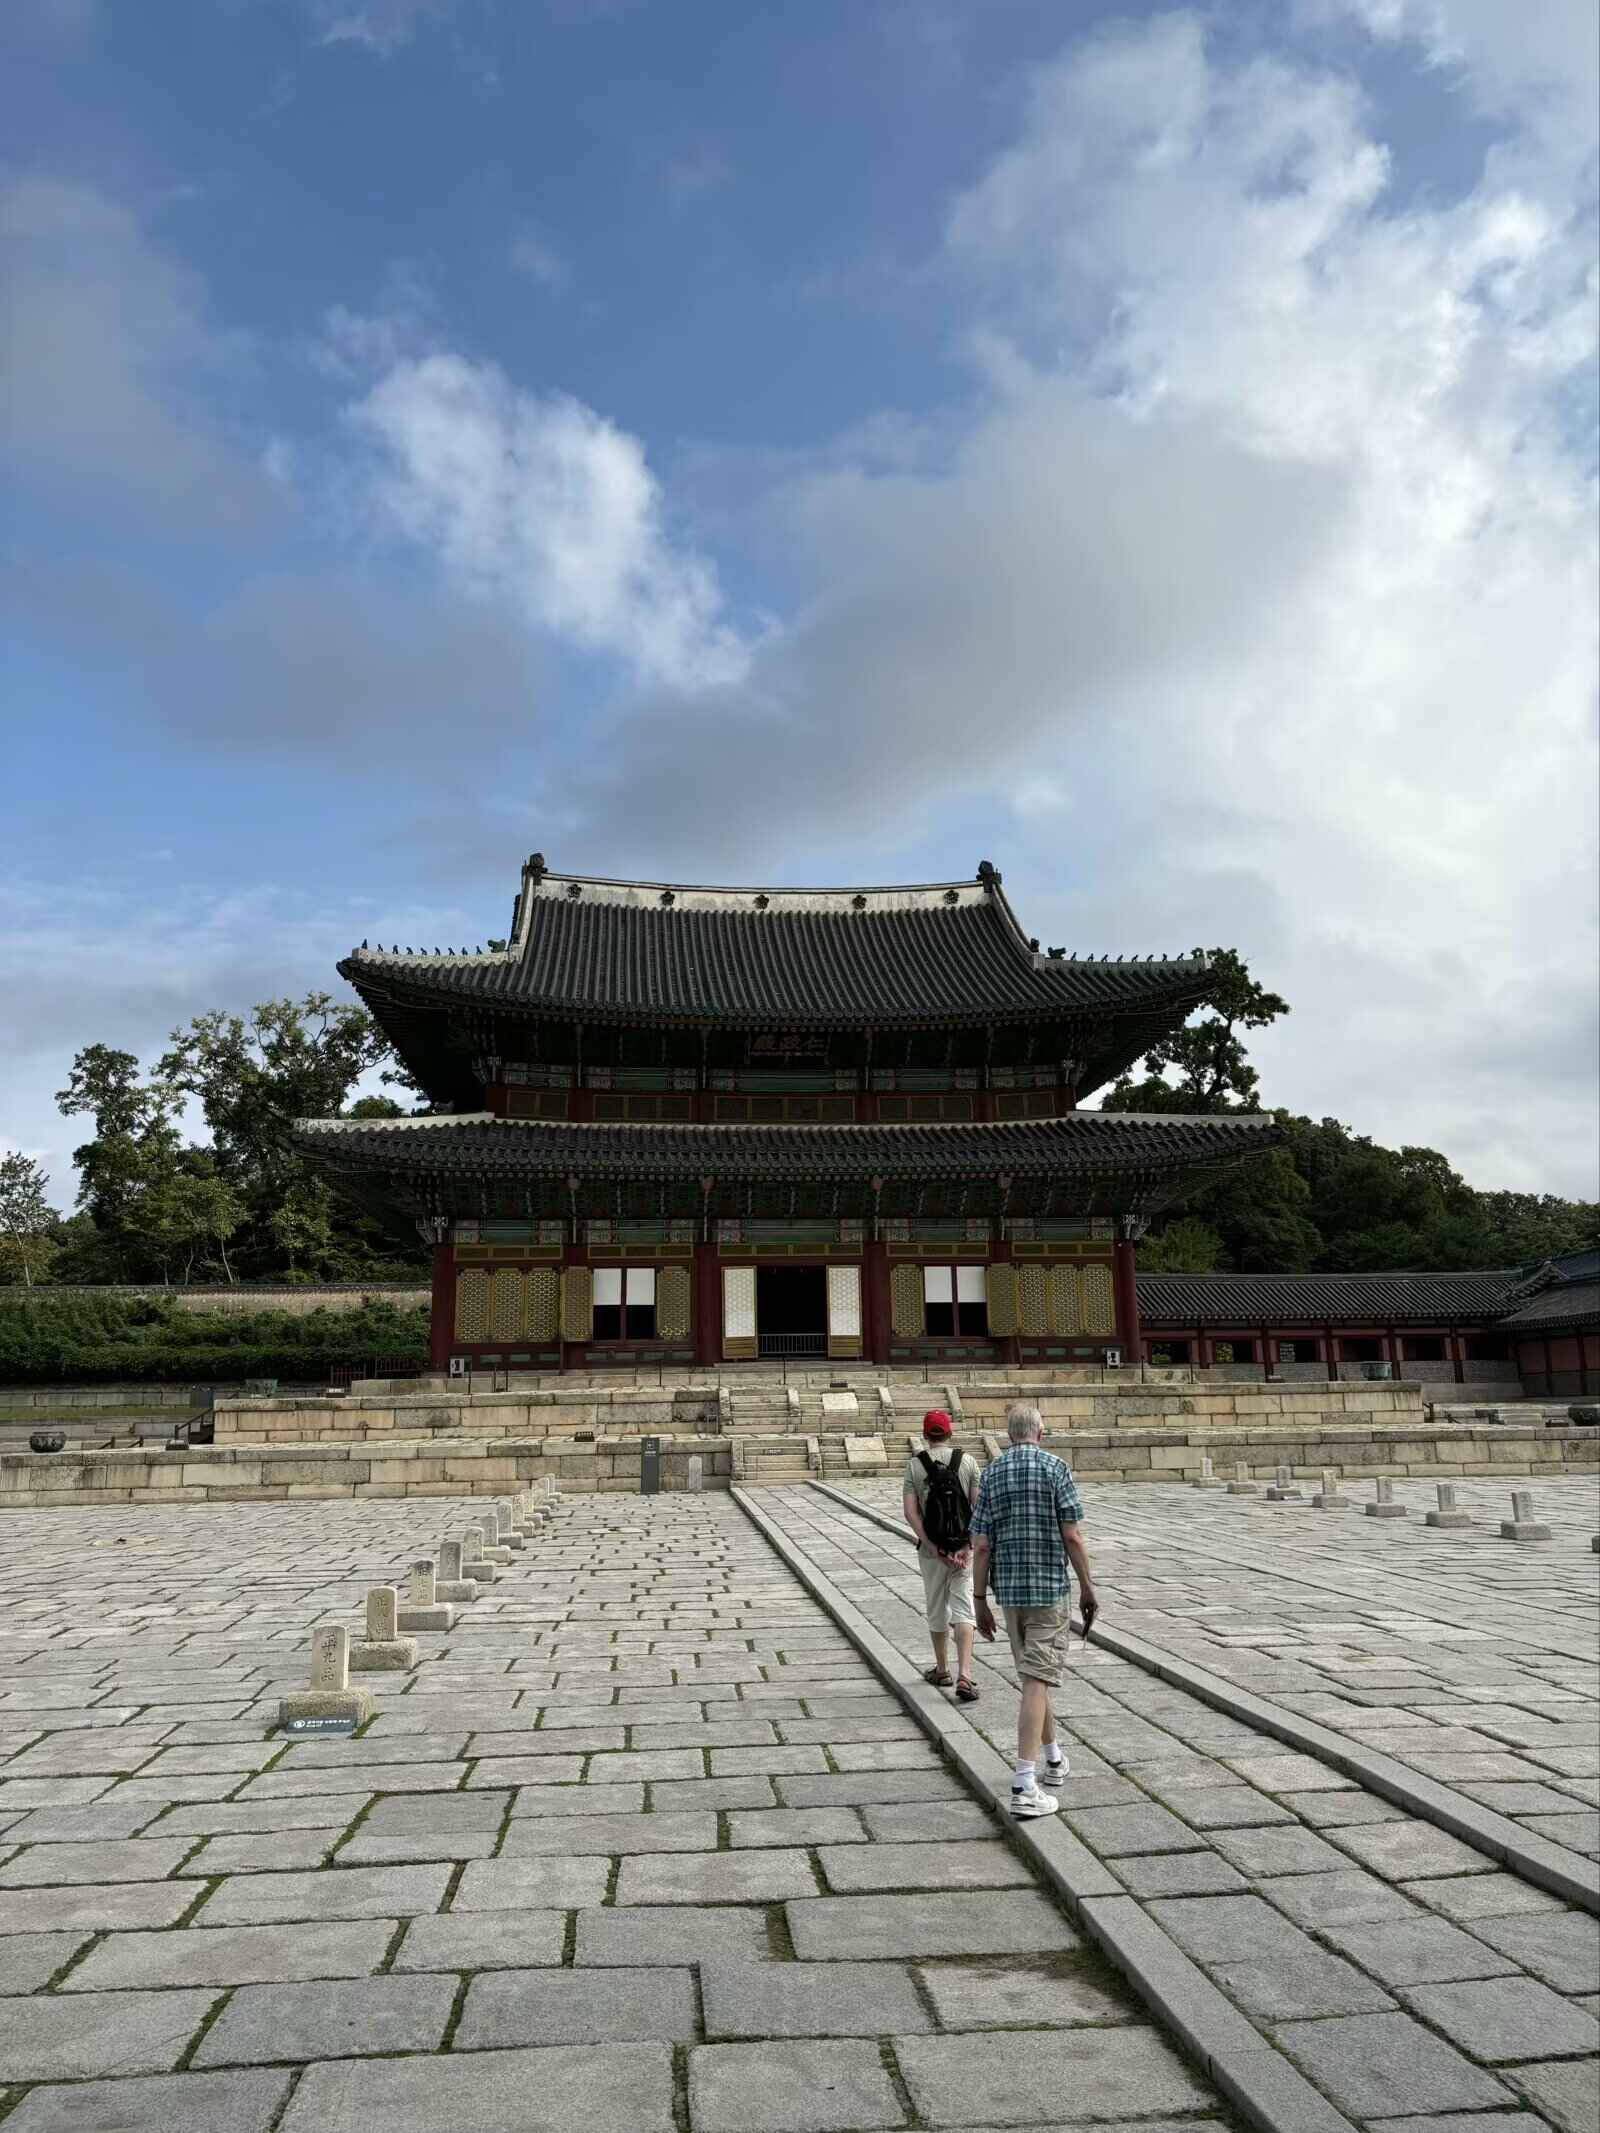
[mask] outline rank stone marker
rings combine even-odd
[[[370,1588],[367,1596],[365,1638],[349,1649],[349,1664],[352,1671],[409,1671],[417,1665],[418,1648],[414,1638],[400,1636],[398,1632],[398,1591],[393,1585]]]
[[[1238,1495],[1246,1495],[1258,1492],[1258,1485],[1249,1479],[1249,1471],[1247,1463],[1239,1462],[1234,1467],[1234,1479],[1227,1484],[1227,1493]]]
[[[323,1625],[312,1632],[311,1682],[309,1690],[280,1699],[278,1714],[279,1727],[299,1726],[308,1731],[323,1729],[330,1731],[352,1730],[373,1714],[370,1692],[349,1686],[349,1636],[344,1625]]]
[[[438,1598],[435,1565],[433,1558],[423,1558],[411,1563],[408,1574],[406,1603],[397,1613],[397,1627],[400,1632],[447,1631],[454,1625],[455,1609]]]
[[[1528,1491],[1513,1491],[1512,1496],[1512,1519],[1500,1523],[1500,1537],[1516,1541],[1548,1540],[1553,1536],[1550,1526],[1534,1521],[1532,1493]]]
[[[702,1455],[696,1454],[690,1456],[687,1466],[687,1488],[690,1493],[702,1493],[704,1486],[704,1469]]]
[[[489,1506],[485,1508],[482,1525],[479,1529],[481,1540],[477,1553],[477,1559],[499,1567],[509,1566],[511,1559],[511,1549],[502,1544],[498,1536],[498,1519],[493,1506]]]
[[[515,1553],[525,1549],[526,1542],[517,1525],[514,1507],[509,1501],[502,1501],[494,1507],[496,1534],[499,1545]]]
[[[471,1604],[478,1596],[478,1584],[463,1577],[463,1544],[459,1541],[445,1540],[439,1544],[437,1574],[434,1587],[435,1600],[457,1604]]]
[[[1213,1461],[1210,1455],[1202,1455],[1200,1475],[1190,1484],[1196,1488],[1211,1490],[1223,1486],[1221,1479],[1215,1474]]]
[[[1336,1470],[1324,1469],[1321,1475],[1321,1489],[1312,1499],[1313,1507],[1323,1510],[1332,1510],[1350,1507],[1351,1500],[1338,1492],[1339,1477]]]
[[[1266,1490],[1266,1500],[1273,1502],[1297,1502],[1302,1500],[1302,1492],[1292,1485],[1293,1481],[1291,1470],[1287,1465],[1278,1465],[1275,1470],[1274,1484]]]
[[[1407,1516],[1407,1507],[1393,1500],[1393,1484],[1390,1478],[1376,1478],[1374,1499],[1363,1506],[1366,1516],[1379,1518],[1402,1518]]]
[[[1459,1507],[1455,1483],[1438,1483],[1437,1488],[1437,1508],[1425,1513],[1425,1524],[1430,1527],[1453,1530],[1471,1527],[1474,1522],[1471,1516]]]
[[[499,1571],[494,1562],[488,1558],[483,1530],[474,1526],[467,1529],[463,1539],[463,1559],[461,1567],[461,1577],[476,1584],[492,1584],[498,1579]]]

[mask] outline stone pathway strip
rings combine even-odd
[[[1600,1559],[1589,1546],[1600,1520],[1600,1482],[1587,1474],[1540,1479],[1533,1506],[1554,1536],[1549,1542],[1514,1543],[1499,1536],[1510,1507],[1510,1480],[1455,1479],[1458,1504],[1473,1522],[1464,1530],[1426,1526],[1436,1491],[1421,1482],[1394,1481],[1394,1504],[1407,1515],[1389,1523],[1361,1515],[1370,1491],[1345,1477],[1352,1509],[1339,1513],[1163,1483],[1094,1491],[1099,1577],[1114,1603],[1107,1620],[1168,1655],[1230,1681],[1281,1710],[1381,1753],[1573,1857],[1574,1869],[1600,1859],[1600,1692],[1595,1650],[1600,1603]],[[866,1483],[850,1491],[893,1516],[900,1509],[894,1485]]]
[[[1593,2126],[1596,2121],[1600,1935],[1594,1921],[1312,1758],[1301,1756],[1096,1646],[1074,1648],[1072,1677],[1059,1706],[1073,1770],[1059,1820],[1014,1832],[1053,1851],[1085,1923],[1093,1918],[1108,1883],[1153,1934],[1182,1949],[1256,2036],[1296,2063],[1350,2120],[1457,2123],[1451,2113],[1486,2113],[1474,2126]],[[863,1622],[901,1699],[936,1729],[948,1755],[993,1789],[1003,1786],[1017,1699],[1004,1647],[979,1647],[980,1704],[961,1708],[919,1682],[925,1640],[915,1559],[897,1534],[852,1515],[812,1487],[760,1491],[752,1505],[794,1552],[796,1568],[830,1587],[844,1618]],[[1473,2018],[1492,2005],[1505,2010],[1498,2025]]]
[[[1220,2133],[1239,2124],[1197,2064],[1175,2048],[839,1630],[727,1496],[632,1498],[607,1493],[571,1501],[445,1633],[420,1632],[417,1668],[375,1677],[376,1714],[355,1737],[290,1740],[271,1730],[280,1696],[303,1685],[311,1629],[360,1622],[365,1596],[478,1508],[446,1499],[27,1514],[5,1525],[7,1608],[0,1634],[0,2122],[7,2133],[159,2128],[165,2133],[338,2133],[465,2124],[482,2133],[617,2126],[638,2133],[869,2133],[875,2128],[1051,2129],[1087,2121],[1138,2133]],[[1306,2130],[1348,2123],[1328,2107]]]
[[[1406,1712],[1397,1726],[1391,1709],[1374,1725],[1370,1706],[1349,1706],[1368,1722],[1336,1728],[1304,1709],[1289,1706],[1112,1622],[1097,1623],[1093,1641],[1229,1715],[1242,1720],[1460,1838],[1562,1899],[1600,1916],[1600,1866],[1575,1853],[1570,1832],[1560,1840],[1540,1834],[1537,1824],[1551,1825],[1550,1816],[1508,1815],[1492,1802],[1525,1807],[1531,1793],[1547,1801],[1561,1799],[1546,1786],[1504,1782],[1466,1787],[1447,1782],[1444,1773],[1477,1770],[1484,1759],[1472,1753],[1441,1755],[1426,1752],[1427,1745],[1448,1743],[1455,1728],[1423,1718],[1420,1729]],[[904,1525],[878,1502],[819,1483],[819,1490],[841,1505],[878,1521],[899,1537]],[[1575,1698],[1588,1706],[1587,1719],[1600,1755],[1600,1704]],[[1409,1761],[1389,1752],[1390,1743],[1412,1750]],[[1581,1572],[1593,1584],[1600,1583],[1595,1573]],[[1420,1753],[1413,1746],[1419,1736],[1426,1748]]]

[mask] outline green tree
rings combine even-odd
[[[246,1017],[217,1012],[200,1016],[174,1035],[156,1071],[172,1090],[197,1098],[211,1133],[218,1174],[243,1204],[239,1254],[251,1274],[361,1274],[386,1261],[415,1261],[415,1245],[390,1235],[358,1210],[330,1202],[293,1138],[301,1118],[340,1115],[364,1073],[391,1056],[386,1041],[365,1010],[314,991],[301,1000],[279,999],[260,1004]],[[353,1116],[399,1116],[401,1107],[387,1096],[359,1098]]]
[[[94,1121],[94,1136],[75,1151],[74,1160],[80,1174],[79,1203],[91,1216],[115,1279],[137,1278],[148,1270],[151,1254],[139,1226],[141,1201],[174,1168],[181,1148],[175,1122],[183,1099],[176,1089],[142,1080],[136,1055],[97,1043],[76,1054],[67,1085],[55,1099],[64,1115],[89,1115]]]
[[[1162,1231],[1147,1238],[1139,1247],[1138,1262],[1141,1272],[1206,1273],[1216,1269],[1222,1256],[1222,1241],[1216,1230],[1197,1218],[1188,1216],[1171,1223]]]
[[[229,1286],[236,1279],[228,1255],[228,1242],[244,1220],[244,1207],[239,1197],[206,1160],[173,1167],[153,1180],[140,1205],[141,1232],[162,1264],[163,1278],[170,1281],[172,1264],[181,1262],[183,1283],[191,1281],[197,1258],[203,1263],[214,1248]]]
[[[1144,1054],[1140,1079],[1124,1074],[1102,1101],[1103,1110],[1217,1113],[1233,1110],[1258,1110],[1259,1075],[1250,1064],[1241,1032],[1264,1028],[1290,1011],[1287,1002],[1252,979],[1244,959],[1233,949],[1194,950],[1208,963],[1206,991],[1198,1016]]]
[[[13,1268],[19,1271],[24,1285],[30,1288],[41,1275],[58,1248],[51,1234],[58,1219],[47,1198],[48,1176],[41,1165],[17,1151],[0,1156],[0,1277],[14,1279]]]

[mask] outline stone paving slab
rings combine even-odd
[[[18,1580],[0,1646],[0,1693],[41,1694],[26,1723],[0,1730],[0,1787],[17,1787],[0,1857],[22,1873],[0,1889],[0,1958],[26,2024],[4,2023],[7,2125],[300,2133],[603,2126],[694,2133],[718,2127],[904,2126],[910,2045],[1048,2032],[1145,2038],[1153,2065],[1164,2051],[1148,2016],[1099,1960],[793,1575],[728,1498],[604,1498],[568,1504],[447,1632],[421,1632],[415,1674],[373,1677],[377,1714],[356,1739],[289,1742],[273,1729],[278,1696],[304,1683],[309,1631],[328,1620],[359,1623],[366,1592],[482,1512],[445,1499],[31,1514],[8,1528],[4,1575]],[[1181,2106],[1130,2102],[1126,2118],[1179,2109],[1189,2129],[1225,2124],[1214,2090],[1188,2073]],[[955,2092],[970,2133],[1014,2122]],[[75,1851],[97,1879],[50,1878],[49,1860]]]
[[[292,2083],[292,2075],[279,2069],[236,2073],[192,2073],[140,2079],[101,2081],[69,2086],[42,2085],[31,2090],[5,2122],[16,2133],[130,2133],[269,2133]]]

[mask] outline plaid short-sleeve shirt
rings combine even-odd
[[[1083,1519],[1083,1505],[1070,1469],[1063,1460],[1034,1443],[1016,1443],[985,1469],[971,1527],[973,1539],[988,1538],[993,1556],[991,1580],[996,1599],[1003,1608],[1046,1606],[1059,1602],[1069,1591],[1070,1575],[1060,1527]]]

